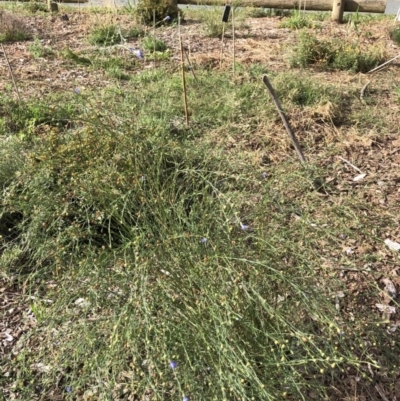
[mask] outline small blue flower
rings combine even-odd
[[[72,391],[72,387],[71,386],[67,386],[65,389],[65,390],[67,393],[71,393]]]
[[[138,50],[134,50],[133,52],[136,56],[139,59],[143,59],[143,53],[139,48]]]
[[[170,360],[169,365],[171,369],[176,369],[178,365],[179,364],[175,361],[171,361]]]
[[[189,397],[188,396],[184,396],[182,401],[189,401]]]
[[[135,47],[130,47],[129,50],[132,54],[135,50]]]
[[[247,225],[240,223],[240,226],[243,231],[244,231],[248,230],[249,226],[250,225]]]
[[[201,243],[205,244],[207,242],[207,238],[203,237],[201,240]]]
[[[262,175],[263,178],[267,178],[267,176],[268,176],[266,172],[263,172]]]
[[[75,88],[74,91],[76,94],[80,94],[80,89],[79,88]]]
[[[347,235],[345,234],[341,234],[341,238],[344,239],[348,238],[347,237]]]
[[[170,16],[166,16],[163,20],[164,21],[170,21],[171,19],[171,17]]]

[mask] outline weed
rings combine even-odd
[[[280,28],[301,29],[304,28],[315,28],[315,23],[313,23],[305,13],[297,10],[293,12],[289,18],[283,20],[279,25]]]
[[[29,50],[31,55],[35,58],[37,58],[50,57],[54,55],[54,52],[52,48],[48,46],[43,46],[43,45],[39,39],[36,36],[33,43],[29,45]]]
[[[259,18],[272,17],[274,14],[274,9],[259,7],[255,7],[253,8],[249,8],[246,12],[247,16],[250,18]]]
[[[144,50],[148,52],[163,52],[167,50],[168,48],[165,42],[159,39],[149,35],[149,36],[144,37],[141,42],[141,45]]]
[[[0,43],[13,42],[17,41],[21,41],[30,39],[31,35],[28,28],[20,17],[8,12],[0,10]]]
[[[392,40],[398,44],[400,44],[400,27],[397,26],[389,31],[389,35]]]
[[[284,392],[295,396],[302,387],[299,381],[303,371],[307,378],[333,366],[358,363],[347,351],[346,340],[334,347],[339,327],[336,321],[334,307],[319,290],[327,287],[315,273],[314,249],[323,232],[312,240],[313,246],[305,248],[293,241],[300,232],[312,237],[312,227],[306,224],[298,228],[283,224],[291,208],[286,197],[268,185],[263,188],[260,209],[246,209],[242,192],[257,184],[252,171],[220,170],[227,162],[217,159],[204,148],[190,146],[190,141],[173,139],[165,128],[165,117],[152,107],[148,120],[137,120],[146,116],[148,89],[141,88],[141,107],[136,96],[125,99],[120,112],[103,110],[104,118],[86,115],[87,124],[74,132],[50,132],[38,141],[33,141],[24,167],[8,189],[2,204],[23,216],[19,237],[7,245],[7,255],[14,251],[16,260],[2,258],[3,265],[9,260],[22,272],[37,270],[36,279],[45,282],[56,277],[68,291],[51,291],[45,295],[53,301],[45,309],[40,303],[34,303],[34,311],[43,324],[57,325],[58,331],[41,336],[40,348],[33,351],[13,363],[33,365],[34,385],[40,380],[44,392],[54,383],[41,378],[36,366],[49,366],[50,377],[68,371],[68,385],[77,393],[102,381],[98,390],[104,399],[112,399],[109,384],[117,382],[124,391],[135,391],[144,394],[148,385],[157,389],[158,400],[181,396],[181,387],[205,401],[229,393],[229,399],[256,397],[260,399],[278,398]],[[180,92],[178,75],[163,83],[164,96],[174,99]],[[131,364],[134,381],[125,382],[121,374],[129,370]],[[299,174],[296,180],[308,185],[306,175]],[[260,217],[261,211],[270,210],[268,221]],[[154,374],[141,376],[143,370],[151,369]],[[324,337],[314,335],[316,326]],[[54,358],[57,362],[54,371],[50,362]],[[215,355],[226,355],[223,359],[215,360]],[[132,125],[131,116],[135,116],[137,123]]]
[[[125,37],[127,38],[134,39],[145,36],[145,32],[141,27],[135,26],[126,31],[125,33]]]
[[[122,39],[120,30],[117,25],[112,24],[104,26],[99,26],[94,28],[89,37],[89,42],[94,45],[109,46],[121,43]]]
[[[83,65],[90,65],[93,63],[92,62],[89,58],[79,55],[71,50],[70,48],[65,48],[61,53],[64,58],[75,62],[75,63]]]
[[[306,67],[310,65],[318,65],[324,68],[332,68],[340,70],[347,70],[355,72],[367,72],[379,64],[385,58],[382,50],[378,48],[374,48],[368,51],[362,51],[358,42],[352,42],[348,43],[335,40],[330,41],[322,40],[307,32],[301,32],[296,46],[293,51],[290,61],[291,67]]]
[[[397,88],[396,88],[395,92],[397,96],[397,102],[400,103],[400,87],[399,87]]]
[[[229,22],[224,24],[221,19],[221,9],[217,7],[213,7],[199,11],[198,14],[202,22],[205,33],[208,37],[221,37],[224,31],[227,37],[231,35],[232,25],[231,19],[232,15],[232,11],[231,10]],[[245,22],[246,12],[242,9],[235,7],[234,11],[235,15],[235,27],[238,29],[245,26]]]
[[[279,74],[274,81],[274,85],[278,94],[279,98],[299,106],[313,106],[319,104],[328,102],[333,103],[338,103],[340,99],[337,92],[332,88],[322,85],[311,78],[299,77],[298,75],[290,74]]]
[[[130,80],[130,75],[123,70],[128,66],[125,60],[121,58],[115,57],[109,57],[103,60],[97,59],[93,64],[94,67],[101,68],[105,70],[108,75],[114,78],[121,80]]]
[[[183,17],[181,10],[176,6],[172,5],[171,1],[167,0],[140,0],[134,10],[136,14],[141,19],[143,23],[149,25],[153,25],[154,21],[154,12],[157,24],[163,21],[169,16],[169,21],[177,19],[179,14]]]
[[[37,2],[33,2],[31,1],[23,4],[26,10],[33,14],[34,14],[38,12],[47,13],[48,11],[46,4]]]

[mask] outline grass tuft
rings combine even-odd
[[[390,37],[395,43],[400,44],[400,26],[399,28],[398,26],[392,29],[391,29],[389,33]]]
[[[27,40],[31,38],[30,31],[21,18],[14,14],[10,13],[6,11],[0,10],[0,43],[14,42]]]
[[[153,51],[159,52],[163,52],[167,50],[168,48],[165,42],[164,41],[154,37],[154,36],[149,35],[144,37],[141,41],[141,45],[143,49],[144,50],[148,52],[155,52]]]
[[[290,63],[292,67],[307,67],[311,65],[315,65],[324,68],[329,68],[341,70],[346,70],[354,72],[367,72],[375,67],[384,60],[384,55],[383,50],[377,47],[363,51],[360,47],[359,42],[346,42],[335,40],[321,40],[312,34],[304,31],[299,33],[298,42],[294,48],[291,56]]]
[[[314,22],[310,19],[310,17],[303,12],[296,10],[287,18],[282,21],[279,25],[280,28],[287,28],[299,30],[299,29],[308,28],[315,28],[316,26]]]
[[[111,24],[107,24],[109,25],[95,27],[90,34],[89,38],[89,42],[94,45],[109,46],[121,43],[122,39],[121,33],[117,25]]]

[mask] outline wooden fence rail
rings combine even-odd
[[[301,9],[317,11],[332,11],[333,4],[333,0],[251,0],[227,1],[225,0],[171,0],[171,2],[187,5],[224,5],[227,3],[236,4],[245,7],[259,7],[279,9]],[[353,12],[384,13],[386,8],[386,0],[346,0],[344,6],[344,11]]]

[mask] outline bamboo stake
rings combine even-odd
[[[233,44],[233,79],[235,76],[235,60],[236,56],[235,51],[235,26],[234,11],[234,7],[232,7],[232,26]]]
[[[8,67],[12,80],[14,86],[18,99],[19,105],[21,105],[21,100],[19,92],[15,79],[12,69],[11,65],[7,56],[3,43],[1,43],[2,50],[4,54]]]
[[[189,119],[187,101],[187,93],[185,76],[185,72],[184,53],[182,40],[181,31],[181,24],[180,15],[178,15],[178,20],[179,40],[181,56],[181,66],[182,80],[183,96],[185,112],[186,127],[190,126],[189,125]]]
[[[156,67],[156,12],[157,11],[153,10],[153,42],[154,64],[154,70]]]
[[[266,74],[263,77],[263,82],[267,88],[269,92],[270,96],[274,103],[276,107],[284,125],[289,136],[290,137],[301,162],[302,163],[306,162],[300,145],[291,128],[286,116],[284,112],[277,96]]]
[[[197,77],[194,71],[193,66],[190,61],[189,54],[189,52],[184,49],[184,54],[185,52],[186,59],[188,63],[189,68],[191,71],[195,80],[198,81]]]
[[[223,22],[222,39],[221,45],[220,60],[220,70],[222,67],[222,61],[224,50],[224,44],[225,28],[225,22]]]
[[[226,4],[225,7],[222,19],[223,24],[222,37],[221,45],[220,64],[220,68],[222,68],[222,61],[224,49],[224,45],[225,30],[226,22],[228,22],[229,18],[230,11],[231,7],[230,4]]]

